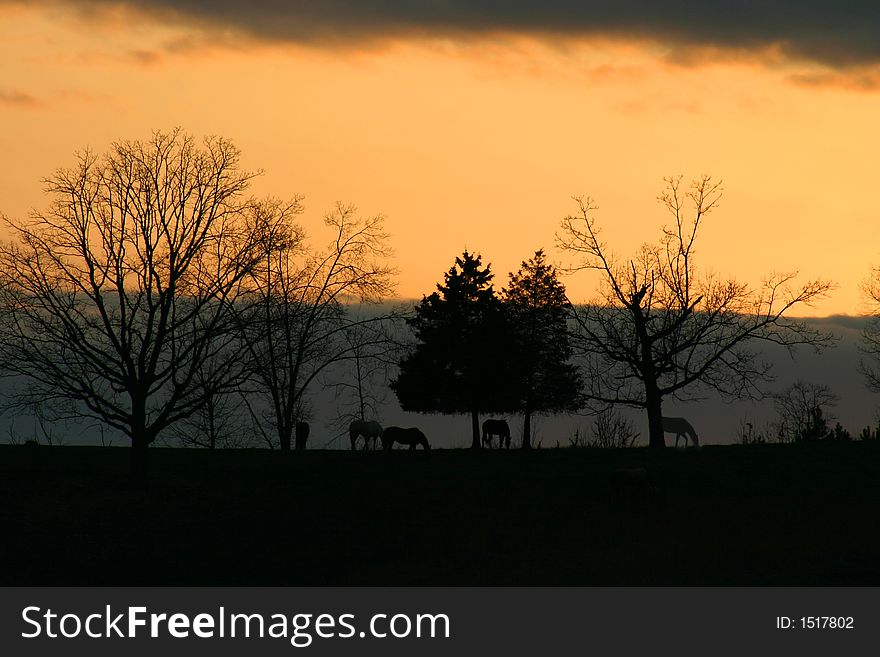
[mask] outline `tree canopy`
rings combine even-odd
[[[512,341],[504,319],[502,305],[491,284],[494,277],[489,265],[483,267],[480,255],[465,251],[445,274],[436,291],[422,299],[407,322],[414,332],[415,344],[401,360],[398,376],[390,384],[404,410],[426,413],[470,414],[472,421],[472,447],[480,448],[479,413],[490,411],[507,410],[513,406],[509,391],[509,361],[511,357]]]
[[[229,309],[261,252],[250,228],[253,205],[245,193],[253,175],[241,169],[238,149],[222,138],[207,138],[201,143],[178,129],[169,133],[155,132],[149,140],[116,142],[104,156],[82,151],[74,167],[57,171],[44,182],[52,200],[46,211],[34,211],[28,220],[6,220],[14,239],[0,247],[0,356],[6,369],[25,380],[13,402],[16,406],[51,408],[56,417],[90,415],[131,438],[135,472],[140,471],[138,455],[163,429],[203,408],[206,396],[196,381],[201,376],[213,381],[215,393],[238,384],[241,361],[235,357],[237,339]]]
[[[567,322],[569,305],[564,286],[559,280],[555,267],[548,263],[543,250],[538,250],[531,259],[523,262],[517,272],[511,274],[508,286],[502,293],[508,323],[516,343],[515,358],[510,364],[516,375],[511,382],[516,409],[524,415],[522,448],[531,448],[531,418],[533,413],[573,410],[578,407],[581,380],[577,367],[570,362],[572,353]]]

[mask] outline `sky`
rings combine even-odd
[[[797,314],[858,314],[866,310],[858,287],[880,258],[877,230],[880,181],[880,10],[874,2],[673,2],[523,1],[455,0],[285,2],[274,0],[196,2],[83,0],[0,1],[0,212],[14,218],[47,204],[40,179],[73,162],[77,149],[103,151],[116,139],[147,138],[153,130],[179,126],[196,135],[219,134],[240,147],[246,168],[263,170],[253,191],[283,197],[305,194],[306,224],[318,240],[321,216],[338,200],[355,203],[364,214],[385,214],[399,271],[398,296],[415,298],[430,292],[463,248],[478,252],[492,265],[498,285],[539,247],[563,265],[568,257],[553,247],[561,218],[576,211],[572,196],[589,195],[598,203],[597,219],[614,251],[624,258],[645,241],[655,242],[667,217],[656,200],[666,176],[694,178],[707,174],[724,181],[725,197],[705,224],[697,254],[699,265],[754,284],[766,273],[798,270],[804,278],[827,277],[839,285],[829,300]],[[564,279],[573,302],[591,298],[595,281],[582,272]]]

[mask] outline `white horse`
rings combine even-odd
[[[662,424],[664,433],[672,433],[676,434],[675,446],[678,447],[679,439],[684,438],[686,447],[689,439],[694,447],[699,447],[699,441],[698,436],[693,427],[685,418],[677,417],[662,417]]]
[[[364,437],[364,450],[368,450],[372,439],[374,448],[378,445],[378,442],[382,435],[383,429],[379,423],[375,421],[355,420],[350,423],[349,432],[352,450],[356,450],[356,442],[359,437]]]

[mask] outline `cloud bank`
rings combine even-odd
[[[635,38],[652,40],[677,49],[771,50],[791,58],[810,61],[841,69],[880,64],[880,5],[877,1],[779,0],[660,1],[656,0],[242,0],[42,0],[67,5],[90,15],[103,9],[128,8],[167,22],[192,23],[269,40],[331,45],[368,43],[392,38],[427,37],[477,38],[491,34],[510,33],[548,38],[583,37]]]
[[[5,105],[24,108],[34,108],[42,106],[42,102],[37,98],[27,93],[16,90],[0,89],[0,105]]]

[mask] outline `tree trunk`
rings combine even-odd
[[[646,398],[646,408],[648,416],[649,432],[649,447],[656,448],[663,448],[666,446],[662,421],[662,398],[655,388],[651,391],[651,386],[648,386]]]
[[[662,398],[658,385],[658,375],[653,355],[652,340],[648,334],[647,321],[640,305],[648,287],[641,290],[633,299],[632,304],[629,308],[633,315],[635,330],[639,340],[640,352],[640,362],[639,367],[645,387],[645,407],[648,415],[649,433],[649,448],[665,448],[664,433],[662,423]]]
[[[206,411],[208,415],[209,431],[209,447],[212,451],[216,446],[216,441],[217,429],[215,419],[214,407],[211,399],[209,398],[206,408]]]
[[[358,398],[359,402],[360,418],[363,422],[365,419],[365,411],[364,386],[360,357],[359,353],[356,353],[355,358]]]
[[[472,426],[472,442],[471,449],[481,449],[481,439],[479,421],[479,412],[475,410],[471,412]]]
[[[295,434],[295,451],[302,451],[306,449],[308,439],[310,431],[309,425],[304,420],[296,423]]]
[[[292,427],[283,427],[279,434],[280,447],[282,451],[291,451],[292,433]]]
[[[131,431],[131,479],[138,483],[142,483],[146,480],[147,460],[147,447],[151,441],[147,430],[146,421],[147,417],[145,396],[138,394],[139,390],[130,394],[131,402],[131,413],[129,426]]]
[[[527,408],[524,412],[523,434],[522,449],[531,449],[531,411]]]

